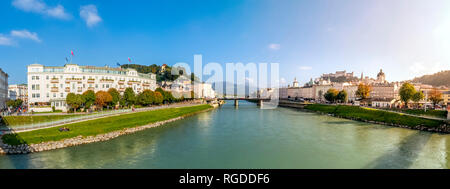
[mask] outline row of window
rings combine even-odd
[[[105,76],[107,77],[103,76],[102,75],[101,79],[114,80],[125,81],[125,78],[123,77],[114,77],[114,78],[110,76],[111,77]],[[146,82],[150,82],[146,80],[141,80],[132,78],[127,81],[134,81],[139,82],[143,81]],[[49,80],[50,78],[55,79],[57,79],[57,77],[53,75],[51,78],[48,74],[46,77],[46,80]],[[40,77],[38,76],[32,76],[32,80],[40,80]],[[92,76],[89,76],[88,79],[94,79]],[[63,79],[63,76],[61,75],[58,77],[61,79]],[[73,75],[70,77],[73,79],[75,79],[75,76]],[[82,79],[85,80],[86,78],[86,76],[83,76]],[[95,76],[95,80],[96,79],[100,78],[97,76]]]
[[[126,75],[127,73],[128,72],[124,71],[113,70],[101,69],[83,68],[81,68],[81,72],[88,73],[102,73],[113,74]],[[45,67],[44,72],[57,73],[62,73],[65,71],[64,68],[46,68]],[[76,68],[67,68],[68,71],[76,72],[79,70]],[[39,70],[38,68],[34,68],[33,67],[32,72],[39,72]],[[130,75],[138,75],[134,72],[130,72]]]

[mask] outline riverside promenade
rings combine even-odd
[[[448,119],[436,117],[421,115],[411,114],[403,112],[389,110],[377,108],[372,107],[360,106],[361,107],[382,111],[400,114],[419,118],[435,120],[440,121],[444,121],[449,122],[450,120]],[[279,102],[279,106],[284,107],[289,107],[294,108],[303,109],[309,104],[313,104],[311,103],[298,102],[285,100],[280,100]],[[327,105],[341,105],[339,104],[324,104]],[[342,104],[345,105],[347,104]]]
[[[36,131],[31,131],[23,133],[13,133],[1,136],[0,145],[0,154],[22,154],[45,151],[91,143],[110,140],[119,136],[133,133],[185,118],[186,117],[213,109],[213,106],[202,103],[182,103],[163,108],[156,110],[142,111],[127,115],[113,116],[104,119],[100,119],[94,123],[91,121],[83,122],[79,124],[68,124],[67,127],[71,131],[67,134],[63,134],[53,129],[44,129]]]
[[[63,119],[55,121],[43,123],[26,125],[22,126],[8,126],[0,127],[0,137],[5,134],[24,132],[36,130],[61,126],[66,124],[75,123],[103,118],[122,115],[133,113],[162,109],[170,108],[185,107],[197,105],[204,103],[200,100],[193,100],[195,101],[180,102],[166,105],[154,106],[150,107],[138,108],[134,109],[134,111],[131,109],[116,110],[103,112],[97,112],[89,114],[78,114],[81,115],[74,118]],[[28,116],[43,116],[40,114],[36,114],[34,115],[25,115]],[[55,113],[61,115],[72,115],[65,113]],[[55,114],[50,114],[53,115]]]

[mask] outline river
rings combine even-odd
[[[419,131],[353,121],[287,108],[279,108],[272,110],[262,110],[252,103],[241,101],[237,110],[231,101],[222,107],[161,126],[129,135],[121,136],[112,140],[44,152],[22,155],[6,155],[0,156],[0,168],[159,168],[448,168],[450,164],[450,135],[437,134]]]

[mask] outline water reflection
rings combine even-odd
[[[406,137],[398,144],[396,149],[387,152],[373,161],[369,164],[368,164],[366,168],[383,168],[396,169],[409,168],[416,160],[420,153],[423,149],[430,138],[432,133],[422,132],[418,132],[415,133]]]

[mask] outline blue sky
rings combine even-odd
[[[203,63],[212,62],[224,63],[231,62],[280,62],[280,77],[288,83],[295,77],[303,83],[322,74],[339,70],[354,71],[358,76],[361,72],[372,77],[382,68],[390,81],[410,79],[417,76],[450,68],[450,5],[450,0],[402,0],[390,1],[368,0],[313,0],[309,1],[295,0],[185,0],[136,1],[54,0],[2,0],[0,4],[0,67],[10,75],[10,84],[26,83],[26,66],[35,62],[46,65],[61,66],[65,64],[65,57],[70,57],[70,50],[74,50],[73,62],[82,65],[115,66],[116,62],[127,63],[127,58],[131,56],[133,63],[146,65],[166,63],[170,65],[180,62],[193,63],[193,54],[203,54]]]

